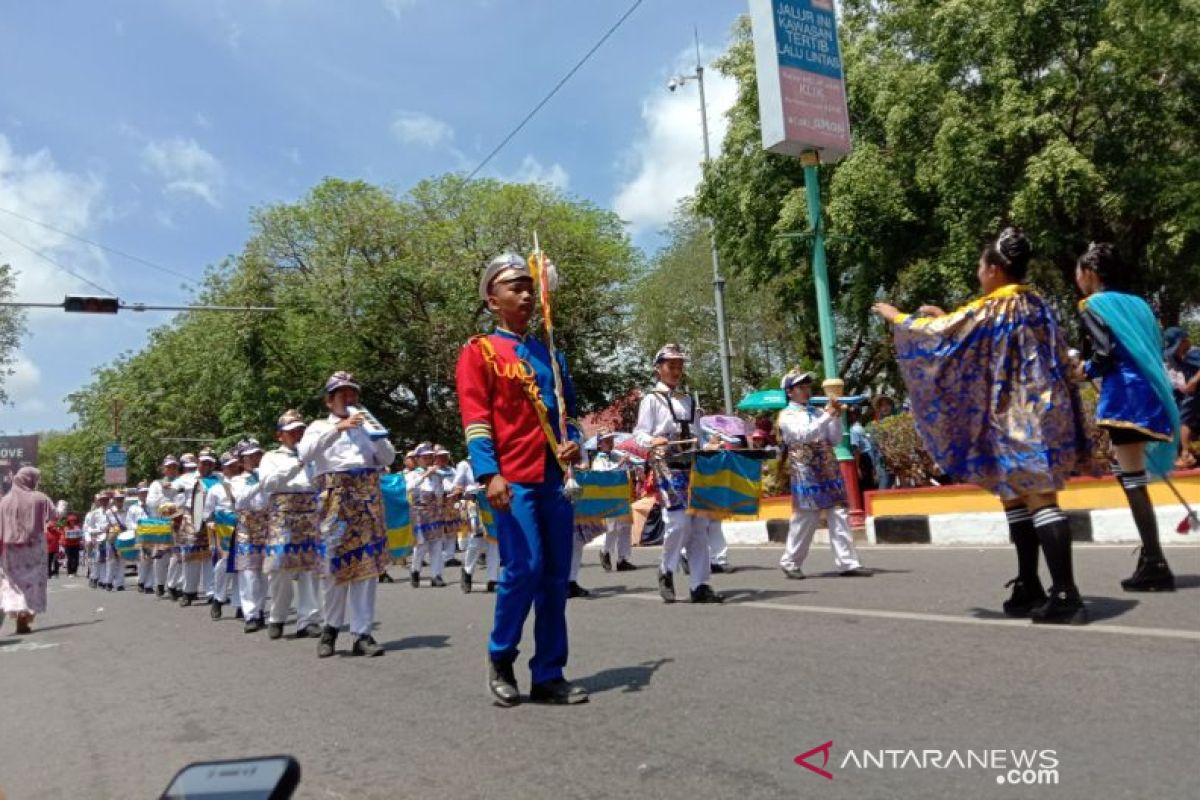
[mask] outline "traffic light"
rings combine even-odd
[[[113,297],[78,296],[67,295],[63,305],[65,311],[70,312],[114,314],[118,313],[120,306],[119,298]]]

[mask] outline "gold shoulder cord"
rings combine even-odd
[[[558,458],[557,449],[559,442],[550,424],[548,409],[541,397],[532,366],[522,359],[518,359],[515,363],[501,364],[491,343],[487,336],[479,336],[477,340],[484,359],[499,378],[520,381],[525,392],[534,406],[544,435],[561,468],[566,472],[566,465]]]

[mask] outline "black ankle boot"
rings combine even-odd
[[[511,661],[497,661],[489,659],[489,671],[488,686],[497,704],[506,707],[516,706],[520,701],[520,696]]]
[[[1052,586],[1047,601],[1042,605],[1031,612],[1030,616],[1034,624],[1054,624],[1085,625],[1089,620],[1087,610],[1083,603],[1078,590],[1074,588],[1064,589]]]
[[[333,656],[335,652],[335,646],[338,633],[338,628],[327,625],[322,630],[318,650],[318,658],[325,658]]]
[[[1045,604],[1048,598],[1039,578],[1035,577],[1025,580],[1018,577],[1011,580],[1004,585],[1012,587],[1011,597],[1002,604],[1005,615],[1012,617],[1028,617],[1033,610]]]
[[[1174,577],[1165,559],[1148,559],[1143,553],[1140,557],[1134,573],[1131,577],[1120,581],[1124,591],[1139,592],[1175,591]]]

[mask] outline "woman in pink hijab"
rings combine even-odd
[[[14,477],[11,489],[0,501],[0,613],[0,621],[5,616],[15,616],[18,634],[31,633],[30,624],[36,614],[45,612],[47,592],[46,550],[45,526],[54,518],[54,506],[46,495],[36,490],[41,473],[34,467],[22,467]]]

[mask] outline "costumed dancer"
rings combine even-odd
[[[573,507],[563,491],[567,465],[579,460],[578,430],[568,430],[563,420],[575,411],[575,399],[565,359],[528,331],[538,297],[529,265],[517,255],[508,252],[490,261],[480,278],[479,293],[499,325],[493,334],[473,337],[461,351],[456,368],[456,386],[469,457],[476,476],[494,512],[503,569],[496,598],[493,626],[489,640],[489,688],[498,704],[511,707],[521,701],[513,668],[524,624],[532,607],[536,606],[531,701],[569,705],[587,701],[587,691],[564,680],[563,673],[568,657],[566,594],[573,535]]]
[[[1180,416],[1180,451],[1175,465],[1177,469],[1187,469],[1195,466],[1195,459],[1191,452],[1191,444],[1195,433],[1200,430],[1200,348],[1193,346],[1186,330],[1174,325],[1163,332],[1163,358]]]
[[[208,490],[205,502],[205,519],[211,533],[209,539],[215,555],[212,602],[210,606],[210,616],[214,621],[222,618],[224,605],[231,603],[236,606],[235,618],[242,619],[244,615],[241,605],[239,578],[235,566],[236,560],[233,556],[236,545],[236,526],[231,537],[221,537],[216,520],[218,512],[236,515],[236,502],[233,491],[233,480],[242,473],[240,458],[231,451],[225,451],[220,455],[221,479]]]
[[[1018,560],[1018,577],[1009,583],[1014,589],[1003,610],[1010,616],[1030,616],[1035,623],[1086,624],[1087,612],[1074,579],[1069,521],[1057,503],[1057,493],[1089,449],[1077,391],[1070,379],[1071,362],[1064,335],[1049,305],[1033,289],[1023,285],[1033,246],[1020,230],[1008,227],[981,254],[977,274],[984,296],[948,314],[934,307],[922,307],[923,316],[906,315],[887,303],[875,303],[874,310],[892,325],[899,368],[908,388],[913,417],[924,445],[939,468],[957,481],[976,484],[998,496],[1004,505]],[[1038,577],[1039,542],[1053,580],[1048,597]]]
[[[664,464],[656,476],[660,479],[658,487],[665,525],[665,531],[658,580],[660,595],[666,603],[675,603],[674,574],[680,566],[681,552],[686,548],[690,564],[691,602],[696,603],[722,603],[724,598],[708,585],[711,569],[709,551],[709,519],[687,513],[689,469],[670,469]],[[655,354],[654,367],[659,382],[641,399],[634,437],[641,446],[669,453],[678,447],[677,442],[691,443],[698,430],[697,421],[702,415],[696,396],[678,390],[683,378],[686,356],[679,344],[667,343]],[[653,453],[652,460],[661,456]]]
[[[1091,357],[1078,367],[1077,379],[1102,380],[1097,407],[1097,425],[1107,430],[1117,460],[1113,468],[1123,488],[1143,545],[1134,574],[1120,583],[1126,591],[1174,591],[1175,583],[1161,546],[1156,516],[1148,489],[1148,479],[1168,476],[1174,464],[1179,442],[1180,416],[1162,358],[1164,341],[1155,314],[1143,299],[1126,291],[1131,274],[1111,243],[1092,244],[1077,262],[1075,281],[1084,295],[1079,310],[1091,343]]]
[[[160,518],[159,507],[166,502],[175,502],[177,492],[175,482],[179,476],[179,461],[172,455],[166,455],[161,463],[162,477],[151,482],[145,504],[147,516]],[[141,562],[147,563],[145,591],[153,590],[159,598],[165,595],[172,550],[170,546],[142,547]]]
[[[89,583],[90,588],[107,589],[107,550],[108,506],[111,498],[105,491],[95,494],[94,505],[85,518],[84,525],[84,532],[87,551]]]
[[[486,592],[495,592],[499,576],[500,560],[498,542],[490,537],[483,522],[478,500],[484,488],[475,479],[469,458],[465,458],[457,465],[454,480],[454,489],[458,492],[469,532],[460,579],[460,587],[463,593],[470,593],[473,586],[473,575],[480,558],[484,558],[487,578]]]
[[[834,448],[842,437],[842,405],[831,397],[824,411],[818,413],[808,405],[812,396],[813,373],[793,370],[783,378],[781,385],[790,403],[779,415],[778,428],[789,470],[792,501],[792,512],[787,541],[779,564],[789,579],[805,578],[802,568],[820,521],[821,513],[825,513],[835,568],[841,576],[871,576],[871,572],[862,567],[853,542],[847,507],[847,496]]]
[[[632,519],[614,517],[606,519],[605,541],[600,557],[601,566],[606,571],[630,571],[638,569],[630,560],[632,550],[631,541]],[[616,437],[616,433],[608,430],[597,433],[597,452],[591,463],[591,469],[597,471],[630,470],[629,455],[618,455],[613,452]]]
[[[364,427],[368,421],[367,413],[359,407],[360,386],[349,372],[339,371],[330,376],[325,386],[325,401],[330,416],[311,423],[297,446],[300,459],[311,466],[313,482],[318,491],[318,515],[322,552],[323,597],[322,614],[325,623],[318,648],[318,658],[334,655],[336,639],[350,605],[350,634],[355,637],[353,655],[380,656],[385,652],[370,633],[375,620],[375,602],[379,577],[387,568],[389,557],[380,475],[395,459],[395,451],[385,435],[374,439]]]
[[[257,441],[251,437],[238,443],[236,450],[243,472],[231,481],[237,518],[235,551],[233,556],[238,576],[241,608],[244,619],[244,632],[249,634],[261,630],[265,624],[266,579],[263,572],[268,536],[268,510],[267,501],[258,472],[258,467],[263,457],[263,451]]]
[[[304,463],[300,461],[296,448],[307,426],[299,411],[287,410],[278,418],[276,437],[281,446],[266,454],[258,468],[263,492],[267,493],[269,506],[267,555],[263,567],[267,576],[270,605],[268,620],[268,638],[280,638],[295,595],[297,611],[296,638],[319,638],[321,634],[319,596],[317,574],[320,560],[316,494]]]

